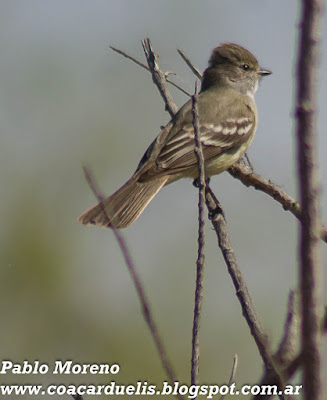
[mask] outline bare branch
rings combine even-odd
[[[189,97],[191,97],[191,94],[179,85],[173,81],[166,77],[166,82],[170,83],[173,86]]]
[[[291,380],[297,372],[302,365],[303,360],[301,355],[297,355],[292,361],[287,364],[287,366],[282,369],[281,370],[281,375],[282,375],[285,382],[287,382]],[[270,373],[266,373],[262,379],[259,384],[261,386],[265,385],[269,385],[273,386],[278,385],[278,383],[275,376],[274,375]],[[264,395],[259,395],[253,396],[253,400],[267,400],[274,396],[274,393],[267,393]]]
[[[287,314],[284,326],[284,333],[279,345],[277,351],[273,356],[274,360],[279,367],[279,370],[284,370],[282,375],[285,382],[294,374],[293,370],[294,366],[290,367],[296,358],[296,351],[298,347],[299,327],[299,316],[296,298],[296,294],[292,289],[289,295],[287,311]],[[266,370],[259,384],[260,385],[272,385],[276,384],[276,380],[274,376],[271,372]],[[260,398],[260,400],[266,400],[273,396],[267,393],[266,395],[258,397],[254,396],[253,399]],[[299,368],[300,364],[296,363]]]
[[[156,325],[153,318],[152,313],[141,282],[131,257],[129,250],[123,237],[119,230],[112,228],[114,234],[122,252],[124,259],[133,282],[140,301],[144,318],[150,331],[159,355],[163,367],[166,372],[169,379],[172,384],[177,380],[176,376],[169,361],[161,339]],[[97,188],[96,183],[89,170],[85,165],[83,167],[86,179],[91,189],[101,204],[103,203],[104,197]],[[109,224],[110,223],[110,219],[103,204],[103,208],[103,209],[106,214]],[[178,395],[181,400],[183,397]]]
[[[327,306],[325,306],[324,311],[324,315],[321,326],[322,332],[323,334],[327,334]]]
[[[193,323],[192,344],[191,375],[191,385],[197,385],[199,378],[199,365],[200,343],[200,322],[202,301],[203,281],[205,257],[204,249],[205,239],[205,234],[204,230],[205,226],[204,208],[205,204],[205,185],[206,187],[205,176],[204,159],[201,141],[199,135],[199,120],[197,102],[197,84],[195,84],[195,93],[192,97],[192,108],[195,146],[194,150],[197,160],[199,175],[198,181],[199,191],[199,199],[198,203],[199,215],[198,219],[199,223],[198,228],[198,255],[196,263],[197,268],[195,296],[194,315]]]
[[[299,321],[297,301],[295,300],[296,294],[292,295],[292,290],[289,297],[288,311],[284,331],[284,335],[278,350],[274,357],[280,366],[281,374],[286,382],[290,381],[302,366],[303,360],[301,353],[295,355],[295,348],[297,346],[299,331],[298,327],[299,325]],[[260,385],[275,385],[276,381],[273,376],[266,373],[260,382]],[[325,327],[327,319],[327,311],[325,316],[324,316],[320,325],[321,332],[322,336],[327,334]],[[272,397],[271,395],[260,396],[260,400],[266,400]],[[280,348],[283,347],[286,353],[280,354],[283,350]],[[293,359],[291,357],[293,353]],[[324,309],[327,310],[327,307]]]
[[[299,324],[299,317],[297,295],[295,291],[291,290],[289,294],[288,305],[287,310],[287,314],[284,326],[284,333],[279,345],[277,351],[274,355],[275,361],[280,365],[285,365],[294,359],[298,348]]]
[[[233,382],[236,372],[238,364],[238,359],[237,354],[235,354],[233,360],[233,364],[230,378],[228,383],[228,387],[229,385],[230,387]],[[227,395],[222,395],[219,399],[219,400],[223,400],[226,396]]]
[[[145,64],[140,61],[134,57],[123,51],[113,46],[109,46],[111,49],[124,57],[132,61],[138,65],[145,69],[149,72],[151,72],[149,67]],[[188,92],[186,90],[176,83],[169,78],[167,73],[163,75],[165,76],[165,81],[167,82],[182,92],[189,97],[191,97],[191,94]]]
[[[226,222],[222,210],[221,206],[209,186],[207,184],[206,189],[206,202],[209,212],[209,216],[218,239],[218,243],[223,255],[235,288],[237,296],[241,306],[244,318],[246,319],[252,335],[256,343],[266,369],[267,373],[271,373],[274,377],[279,388],[282,389],[284,386],[282,379],[274,364],[272,357],[270,353],[266,335],[264,333],[261,326],[241,271],[238,266],[230,241]],[[285,397],[281,396],[279,397],[282,399]]]
[[[302,365],[303,363],[303,359],[302,354],[300,354],[296,356],[283,371],[283,373],[284,379],[288,381],[291,380]]]
[[[247,153],[244,153],[244,158],[249,168],[253,171],[254,169],[253,165]],[[243,161],[243,157],[241,160]]]
[[[148,71],[150,71],[150,68],[145,64],[138,60],[134,57],[119,49],[113,46],[109,46],[111,49],[124,57],[134,62],[135,63]]]
[[[237,354],[235,354],[233,360],[233,364],[230,378],[228,384],[228,386],[232,383],[235,377],[238,364],[238,358]]]
[[[320,296],[321,269],[319,240],[320,236],[319,184],[317,164],[318,153],[317,148],[316,115],[316,85],[318,69],[318,56],[320,17],[322,10],[322,0],[302,0],[302,9],[297,68],[296,131],[298,183],[302,213],[300,229],[299,250],[300,265],[299,269],[301,305],[302,309],[301,340],[301,351],[303,358],[303,376],[304,400],[322,400],[322,380],[320,346],[320,313],[321,309]]]
[[[242,160],[240,162],[235,164],[227,170],[235,178],[239,180],[246,186],[250,186],[267,194],[278,202],[283,206],[284,210],[292,212],[299,220],[301,215],[300,204],[291,197],[281,190],[282,189],[272,182],[264,178],[252,171],[252,169],[244,164]]]
[[[148,63],[149,68],[151,72],[153,81],[157,87],[164,101],[167,110],[172,118],[178,110],[178,108],[173,99],[165,84],[166,78],[165,80],[165,75],[160,69],[157,62],[158,56],[153,50],[152,44],[149,38],[145,38],[142,42],[143,49]]]
[[[194,65],[186,55],[185,52],[180,49],[177,49],[178,52],[182,58],[189,67],[191,70],[195,75],[195,76],[201,80],[202,80],[202,74],[198,68],[194,66]]]
[[[296,201],[275,184],[269,180],[266,179],[255,173],[250,167],[246,166],[242,160],[240,162],[235,164],[227,170],[235,178],[241,181],[246,187],[252,186],[257,190],[261,191],[265,193],[274,199],[283,206],[283,210],[289,211],[297,218],[301,221],[301,209],[299,203]],[[320,238],[327,243],[327,231],[326,227],[322,226],[320,234]]]

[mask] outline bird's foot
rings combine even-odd
[[[199,188],[200,184],[199,186],[199,180],[200,179],[196,178],[192,181],[194,182],[192,183],[194,187]],[[207,178],[206,181],[206,185],[209,185],[210,181],[210,178]]]

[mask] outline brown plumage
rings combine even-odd
[[[227,169],[237,161],[244,153],[252,141],[256,130],[257,122],[257,114],[254,97],[261,76],[270,74],[270,71],[261,70],[256,59],[249,51],[238,45],[231,43],[226,43],[213,50],[209,63],[209,67],[205,70],[200,94],[197,101],[199,116],[200,139],[203,147],[206,177],[217,174]],[[79,223],[119,228],[124,228],[132,224],[139,216],[162,187],[183,177],[198,178],[198,168],[194,151],[194,137],[192,109],[191,99],[182,107],[149,147],[142,158],[134,175],[119,189],[101,203],[84,212],[78,219]]]

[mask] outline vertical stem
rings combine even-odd
[[[197,104],[197,85],[195,85],[195,93],[192,97],[192,104],[193,122],[195,142],[195,154],[197,159],[199,175],[198,181],[199,189],[199,194],[198,207],[199,211],[198,240],[198,254],[196,264],[197,270],[195,296],[194,315],[193,323],[192,344],[191,377],[191,384],[193,385],[198,383],[199,375],[199,356],[200,352],[199,341],[200,321],[202,301],[203,281],[205,256],[204,252],[205,232],[204,234],[205,221],[204,217],[205,195],[205,175],[204,158],[199,133],[198,109]]]
[[[317,165],[316,116],[316,85],[318,66],[319,21],[322,10],[321,0],[302,0],[302,11],[299,41],[299,51],[297,69],[297,95],[296,118],[297,154],[297,162],[299,194],[302,213],[299,242],[299,275],[302,313],[301,346],[303,361],[303,372],[304,400],[317,400],[322,399],[321,368],[319,338],[320,334],[319,329],[320,320],[319,283],[321,279],[321,270],[319,256],[320,229],[321,229],[319,214],[319,189]]]

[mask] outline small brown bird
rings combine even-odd
[[[240,159],[252,141],[257,127],[257,112],[254,100],[254,95],[258,88],[258,81],[262,76],[271,74],[271,72],[260,68],[257,60],[249,51],[239,45],[232,43],[224,43],[214,49],[211,55],[208,68],[204,71],[201,89],[197,101],[199,117],[199,132],[202,145],[205,163],[205,173],[207,178],[220,173],[227,169]],[[194,135],[192,109],[192,103],[190,99],[177,113],[152,143],[143,156],[134,174],[120,189],[100,203],[86,211],[78,218],[78,222],[85,224],[94,224],[104,227],[124,228],[132,224],[140,215],[149,203],[162,187],[184,177],[198,178],[198,166],[194,151]]]

